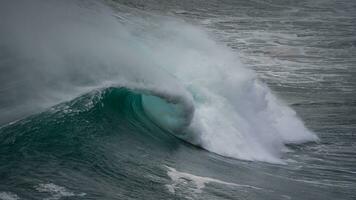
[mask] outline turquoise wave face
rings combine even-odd
[[[109,88],[104,90],[91,92],[73,100],[56,106],[42,113],[32,116],[0,129],[0,147],[2,155],[8,155],[1,158],[3,163],[10,163],[21,158],[26,159],[34,153],[38,152],[60,154],[59,156],[75,152],[73,150],[84,144],[93,142],[104,137],[109,137],[113,134],[140,138],[137,140],[143,140],[148,143],[154,141],[166,146],[171,146],[171,142],[181,142],[173,135],[176,133],[178,125],[184,125],[181,113],[176,104],[169,104],[165,100],[135,91],[124,88]],[[163,112],[167,120],[155,121],[159,112]],[[146,111],[149,106],[149,115]],[[174,116],[178,116],[175,120]],[[183,130],[183,126],[179,128]]]
[[[74,189],[73,198],[98,199],[107,199],[114,198],[119,192],[124,198],[125,190],[129,191],[139,183],[141,192],[163,191],[159,196],[171,195],[168,190],[162,191],[165,181],[161,182],[152,182],[149,177],[145,177],[150,167],[154,166],[159,167],[168,155],[179,148],[195,149],[196,148],[178,139],[147,116],[142,103],[142,94],[128,89],[109,88],[102,91],[95,91],[54,107],[42,113],[32,116],[0,129],[0,164],[1,162],[0,173],[1,180],[0,191],[11,191],[26,199],[37,199],[48,198],[49,194],[45,192],[39,192],[39,188],[50,186],[42,184],[54,183]],[[162,179],[167,178],[165,170],[157,170],[158,175]],[[141,163],[145,163],[145,168],[138,170]],[[159,107],[158,102],[154,105]],[[166,104],[162,106],[170,106]]]
[[[161,127],[173,132],[176,132],[177,134],[189,125],[191,121],[193,113],[193,109],[185,111],[183,105],[167,101],[159,97],[151,95],[142,95],[141,98],[142,106],[145,113]]]

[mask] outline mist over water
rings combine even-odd
[[[28,110],[32,112],[39,108],[44,108],[74,97],[80,93],[90,91],[85,87],[97,87],[106,82],[114,81],[118,83],[122,79],[128,80],[133,78],[144,81],[141,76],[146,73],[141,70],[149,71],[154,64],[145,54],[141,47],[119,22],[110,16],[111,10],[99,3],[95,2],[67,1],[60,2],[56,1],[35,1],[26,3],[15,1],[11,1],[2,6],[4,16],[1,42],[7,62],[2,65],[5,71],[9,71],[9,75],[0,80],[9,87],[5,87],[3,104],[9,104],[9,110],[18,105],[19,109],[10,113],[11,114]],[[156,74],[152,72],[152,78]],[[138,55],[143,55],[137,59]]]

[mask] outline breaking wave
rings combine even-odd
[[[317,140],[317,136],[307,129],[291,108],[275,97],[267,86],[259,80],[253,71],[245,68],[240,62],[235,52],[212,39],[204,30],[180,20],[137,12],[134,16],[114,8],[109,8],[98,3],[86,4],[82,2],[58,2],[37,0],[28,5],[24,3],[19,6],[11,1],[0,8],[0,12],[10,17],[8,22],[4,20],[0,43],[6,54],[7,63],[1,67],[10,72],[0,80],[4,86],[0,92],[2,97],[1,102],[4,106],[0,119],[4,123],[9,119],[15,119],[44,110],[55,105],[97,90],[111,94],[105,100],[116,106],[110,107],[137,117],[135,123],[139,122],[148,126],[152,123],[166,132],[207,150],[225,156],[241,159],[281,163],[280,157],[286,148],[286,143],[298,143]],[[41,3],[41,8],[36,7],[34,2]],[[69,9],[76,12],[64,12]],[[133,121],[127,117],[127,122]],[[27,21],[29,15],[31,20]]]

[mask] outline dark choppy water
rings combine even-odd
[[[260,1],[106,1],[117,14],[116,19],[125,24],[135,24],[133,32],[144,41],[147,28],[158,25],[149,21],[163,15],[168,18],[179,18],[190,24],[203,27],[213,40],[230,48],[245,66],[257,72],[259,78],[269,86],[275,94],[295,110],[310,130],[316,133],[320,140],[316,142],[288,144],[281,157],[285,165],[259,161],[261,157],[252,157],[254,161],[246,161],[220,156],[220,151],[210,150],[219,154],[211,153],[175,137],[146,113],[142,100],[147,93],[140,91],[107,87],[98,89],[92,86],[98,83],[90,78],[76,85],[90,85],[89,93],[61,98],[51,96],[44,102],[51,106],[65,100],[70,100],[48,109],[33,103],[43,99],[41,93],[49,88],[38,87],[40,81],[30,87],[27,81],[38,81],[33,78],[46,79],[32,74],[14,78],[13,73],[26,72],[25,68],[8,67],[16,64],[20,66],[36,64],[31,58],[18,56],[18,51],[10,51],[5,40],[1,40],[0,83],[8,83],[0,86],[1,120],[3,126],[0,130],[0,200],[25,199],[252,199],[314,199],[356,199],[356,181],[356,77],[356,1],[319,0],[287,1],[269,0]],[[45,80],[45,84],[54,84],[60,93],[68,86],[57,84],[59,77],[49,74],[53,82]],[[74,74],[71,80],[81,73],[79,67],[57,76]],[[51,58],[45,64],[57,62],[58,57],[43,53]],[[95,4],[83,3],[79,5],[95,10]],[[70,55],[71,61],[57,66],[75,64]],[[181,78],[179,70],[174,70],[176,77]],[[105,68],[105,72],[116,73],[110,68]],[[7,122],[19,118],[23,119],[9,124]],[[96,75],[106,78],[99,70]],[[179,46],[179,42],[172,42],[172,46]],[[222,125],[218,130],[227,131]],[[127,57],[132,54],[120,52]],[[164,32],[157,37],[166,37]],[[200,48],[210,48],[210,44]],[[78,55],[74,50],[71,55]],[[97,59],[99,64],[104,60]],[[28,106],[34,104],[34,109]],[[203,61],[196,64],[207,63]]]

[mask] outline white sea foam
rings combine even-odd
[[[313,133],[306,129],[301,120],[297,117],[295,112],[275,97],[267,86],[258,80],[254,72],[245,68],[239,61],[237,56],[230,49],[218,44],[203,31],[190,25],[179,22],[166,21],[161,24],[160,32],[164,32],[168,35],[166,40],[149,39],[145,40],[149,46],[154,47],[155,51],[151,51],[153,59],[168,72],[174,75],[185,88],[194,96],[195,113],[190,128],[194,135],[195,141],[189,141],[200,145],[210,151],[223,155],[243,159],[282,163],[279,158],[285,149],[284,143],[297,143],[318,139]]]
[[[208,177],[198,176],[191,174],[183,172],[177,171],[176,169],[166,166],[168,170],[167,173],[170,178],[171,178],[172,182],[171,184],[167,184],[166,186],[168,190],[172,193],[175,193],[177,189],[178,189],[183,186],[184,187],[188,187],[183,189],[188,189],[192,191],[194,194],[198,194],[202,192],[202,191],[208,183],[212,183],[225,185],[233,187],[241,188],[254,189],[260,190],[261,188],[256,187],[254,186],[239,184],[228,182],[223,181],[216,179]],[[190,185],[188,184],[191,183]]]
[[[85,193],[75,193],[62,186],[57,185],[52,183],[47,183],[45,184],[40,184],[35,187],[35,188],[37,191],[50,194],[51,196],[45,198],[44,200],[56,200],[60,199],[64,197],[74,197],[72,196],[82,197],[86,195]]]
[[[18,200],[21,198],[17,197],[19,196],[15,194],[10,192],[0,192],[0,200]]]

